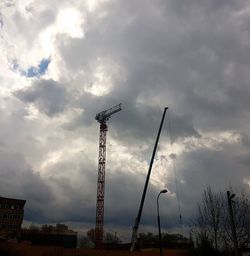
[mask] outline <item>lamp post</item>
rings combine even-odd
[[[117,232],[115,232],[114,235],[114,251],[116,248],[117,239],[116,236]]]
[[[162,190],[161,190],[157,197],[157,216],[158,224],[159,236],[160,252],[160,256],[162,256],[162,246],[161,231],[160,221],[159,208],[159,198],[160,194],[165,193],[167,193],[167,191],[168,190],[164,189]]]
[[[235,201],[231,200],[235,197],[235,194],[231,194],[230,191],[227,191],[227,195],[228,205],[230,220],[232,236],[234,245],[235,255],[238,256],[240,255],[240,252],[238,247],[238,243],[236,229],[234,218],[232,203],[233,202]]]

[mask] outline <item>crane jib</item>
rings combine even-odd
[[[112,115],[117,112],[118,112],[122,109],[121,107],[121,103],[117,105],[112,107],[113,108],[110,108],[106,110],[102,111],[96,115],[95,119],[99,122],[102,123],[108,121],[111,116]]]

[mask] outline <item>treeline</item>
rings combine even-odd
[[[82,236],[80,239],[80,247],[94,247],[95,239],[95,229],[93,228],[91,229],[90,229],[86,232],[86,236]],[[107,243],[114,244],[119,244],[123,241],[117,236],[116,232],[113,233],[104,231],[103,239],[103,243],[109,244]]]
[[[174,249],[193,249],[193,245],[188,238],[187,238],[180,234],[175,234],[163,233],[161,234],[162,240],[162,244],[163,248]],[[138,242],[138,248],[159,248],[159,238],[158,234],[156,235],[150,232],[146,233],[139,233],[138,239],[137,244]]]

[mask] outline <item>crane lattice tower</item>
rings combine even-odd
[[[96,213],[95,239],[95,246],[96,248],[100,248],[102,244],[103,240],[103,235],[104,213],[104,205],[105,183],[105,175],[106,153],[106,136],[108,128],[107,124],[106,123],[113,114],[121,110],[121,104],[119,104],[109,109],[103,111],[97,114],[95,118],[100,124],[99,146],[98,169],[97,190]]]

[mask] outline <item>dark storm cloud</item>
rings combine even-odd
[[[27,200],[25,208],[25,219],[32,221],[40,221],[46,219],[44,215],[44,206],[49,207],[51,203],[54,199],[50,189],[48,185],[42,179],[39,174],[35,173],[27,164],[21,155],[19,154],[8,152],[1,150],[0,153],[0,160],[1,164],[0,169],[0,183],[1,191],[0,189],[1,196],[5,197],[18,198],[22,199]]]
[[[56,196],[50,206],[50,210],[44,210],[37,220],[39,222],[43,222],[46,220],[49,222],[73,222],[88,223],[90,228],[95,226],[96,196],[97,166],[90,163],[85,162],[77,167],[74,165],[74,171],[71,175],[77,176],[81,181],[81,185],[77,185],[73,183],[67,178],[61,178],[61,173],[69,172],[73,168],[73,164],[60,163],[52,168],[50,171],[52,173],[47,182],[56,194],[61,196]],[[107,167],[106,178],[105,205],[105,224],[107,228],[111,226],[132,226],[136,217],[145,180],[146,172],[142,174],[127,172],[126,165],[117,170],[113,170],[111,175],[109,171]],[[142,225],[149,225],[155,222],[155,199],[159,189],[150,183],[142,216]],[[178,219],[176,198],[167,199],[166,204],[162,206],[162,211],[168,221],[164,227],[172,227],[178,225]],[[63,201],[59,200],[63,197]],[[53,214],[51,211],[53,208]]]
[[[202,192],[207,186],[211,186],[213,190],[224,192],[231,187],[238,193],[244,192],[249,197],[250,193],[249,185],[245,183],[245,179],[249,180],[250,176],[248,167],[249,159],[244,153],[239,153],[239,146],[243,151],[243,148],[237,143],[233,144],[221,143],[220,149],[202,149],[196,150],[182,154],[178,159],[178,171],[179,177],[185,182],[179,183],[182,205],[188,217],[193,211],[196,204],[200,200]]]
[[[106,176],[106,186],[105,215],[105,219],[107,224],[111,224],[122,225],[127,226],[132,224],[137,213],[140,197],[142,191],[142,187],[144,180],[144,176],[125,172],[127,170],[117,170],[112,176],[107,173]]]
[[[96,189],[95,190],[96,181],[89,183],[87,176],[83,176],[82,179],[83,186],[75,186],[71,184],[67,178],[61,179],[63,178],[51,178],[49,181],[50,185],[57,188],[60,193],[60,197],[64,196],[62,201],[58,198],[55,200],[53,206],[50,208],[53,209],[53,213],[49,212],[46,212],[46,215],[50,222],[63,222],[67,221],[74,222],[93,223],[91,224],[94,225],[95,219],[94,215],[95,213],[95,200],[94,200]],[[93,185],[92,186],[91,190],[88,191],[87,186],[88,188],[89,184]],[[94,188],[93,194],[88,193]]]
[[[83,155],[84,161],[76,166],[74,163],[65,161],[57,164],[50,169],[51,174],[47,181],[50,187],[52,187],[56,195],[56,200],[54,201],[53,214],[48,212],[47,214],[52,222],[61,222],[65,221],[78,222],[83,222],[94,223],[95,219],[95,211],[96,181],[97,167]],[[74,177],[81,182],[73,182],[64,174],[71,173],[70,175]]]
[[[67,101],[66,89],[56,82],[52,80],[46,80],[42,79],[40,80],[36,80],[33,85],[33,86],[15,92],[15,94],[18,98],[24,102],[30,103],[34,103],[40,111],[46,114],[51,117],[55,115],[64,111],[68,102]]]
[[[113,225],[131,227],[131,232],[136,217],[138,213],[140,203],[143,190],[147,173],[147,169],[144,173],[135,173],[127,172],[125,168],[121,168],[110,175],[106,172],[105,211],[105,224],[108,226],[115,226]],[[177,200],[175,196],[170,196],[169,193],[175,193],[176,188],[170,187],[168,194],[164,195],[161,201],[162,224],[164,228],[180,227],[179,219],[178,204]],[[157,227],[156,210],[156,199],[159,191],[165,187],[159,188],[150,181],[148,187],[141,218],[141,224],[140,228],[142,231],[144,225],[151,225]],[[157,168],[153,168],[152,173],[158,172]]]
[[[179,106],[193,113],[197,121],[194,123],[205,129],[210,129],[215,126],[218,129],[224,129],[228,127],[234,128],[239,127],[236,120],[241,121],[245,116],[249,116],[248,110],[249,104],[249,93],[249,76],[248,72],[249,66],[249,38],[246,34],[250,27],[245,25],[248,20],[247,15],[240,15],[236,12],[242,11],[246,8],[248,4],[236,6],[230,2],[225,2],[220,8],[212,9],[213,5],[202,2],[194,6],[190,3],[184,5],[185,15],[181,19],[185,19],[189,25],[186,29],[185,43],[179,42],[178,47],[180,51],[172,57],[175,62],[174,68],[179,72],[181,78],[185,78],[177,86],[178,78],[172,80],[174,84],[178,87],[179,93],[183,95],[183,101],[178,102]],[[181,4],[176,1],[174,10],[178,15],[178,10],[182,9]],[[244,122],[240,125],[244,126]]]
[[[89,163],[85,162],[85,165],[80,165],[74,170],[78,173],[74,173],[82,179],[81,185],[72,184],[69,179],[60,177],[60,172],[71,171],[72,165],[68,166],[67,163],[61,163],[50,171],[54,171],[48,179],[43,178],[28,166],[23,157],[19,154],[8,152],[1,150],[0,153],[0,160],[1,164],[0,171],[0,195],[4,197],[18,198],[27,200],[25,207],[25,220],[40,223],[75,221],[94,223],[95,205],[96,179],[96,172],[93,172],[96,168]]]

